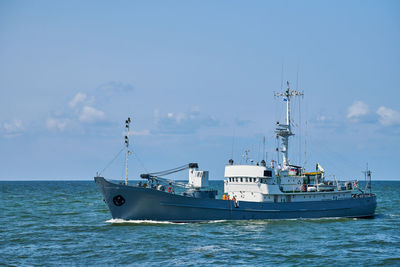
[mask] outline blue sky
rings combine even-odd
[[[0,1],[0,179],[90,179],[108,163],[123,146],[124,121],[129,115],[133,121],[133,152],[130,162],[130,176],[133,180],[142,172],[163,170],[191,162],[199,162],[200,168],[210,170],[210,179],[222,179],[225,164],[233,154],[236,163],[240,161],[245,149],[250,149],[250,157],[256,160],[262,158],[262,137],[266,137],[267,160],[276,159],[274,129],[276,120],[283,121],[284,102],[273,97],[273,93],[280,90],[282,79],[305,93],[304,99],[293,101],[295,133],[289,152],[292,163],[305,165],[311,171],[318,161],[329,174],[345,179],[362,178],[361,170],[369,163],[374,179],[400,179],[398,172],[400,141],[400,5],[397,1],[64,1]],[[103,173],[107,178],[120,179],[123,174],[123,154]],[[186,178],[185,173],[174,178]]]

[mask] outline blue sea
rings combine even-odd
[[[400,181],[373,181],[373,191],[379,196],[375,219],[320,219],[245,221],[219,221],[204,223],[177,224],[165,222],[127,221],[113,220],[93,181],[2,181],[0,185],[0,265],[17,266],[105,266],[129,265],[136,266],[167,266],[171,265],[194,266],[265,266],[278,265],[291,266],[295,265],[322,266],[369,265],[400,266]],[[223,181],[212,181],[212,185],[222,191]]]

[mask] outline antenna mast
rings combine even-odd
[[[277,138],[280,137],[282,138],[282,147],[281,151],[283,154],[283,161],[282,165],[283,169],[287,168],[289,165],[288,151],[289,141],[289,137],[293,135],[294,135],[291,130],[290,106],[290,102],[292,97],[297,96],[301,96],[305,95],[303,93],[296,90],[290,90],[290,86],[288,80],[287,82],[287,89],[285,92],[275,93],[276,98],[277,97],[283,97],[283,100],[286,101],[286,124],[281,124],[277,121],[277,127],[275,131]]]
[[[366,170],[364,171],[363,172],[365,176],[365,187],[364,192],[367,192],[367,189],[369,189],[371,195],[371,172],[368,167],[368,162],[366,165]]]
[[[130,124],[131,120],[128,116],[128,118],[125,122],[126,124],[125,126],[127,130],[127,134],[125,136],[126,154],[126,158],[125,179],[125,185],[128,185],[128,158],[130,153],[129,148],[129,142],[130,128]]]
[[[263,156],[262,160],[265,161],[265,146],[266,140],[264,135],[263,140]]]

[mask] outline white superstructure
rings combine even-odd
[[[207,188],[209,185],[209,172],[207,171],[199,171],[198,168],[197,163],[195,166],[191,166],[191,168],[189,168],[189,181],[188,183],[191,187],[196,188]]]
[[[347,182],[344,186],[336,182],[326,182],[324,178],[324,169],[317,163],[317,172],[310,172],[306,173],[302,167],[291,165],[288,154],[289,146],[289,137],[294,135],[291,129],[290,106],[291,97],[300,96],[304,94],[294,90],[290,90],[289,83],[287,83],[287,91],[275,94],[275,96],[283,97],[286,102],[286,120],[285,124],[277,123],[277,127],[275,131],[277,138],[281,138],[282,166],[275,167],[272,161],[271,167],[267,167],[264,160],[259,163],[251,165],[235,164],[233,160],[231,159],[225,169],[224,191],[227,198],[239,201],[264,202],[292,202],[311,201],[334,200],[352,198],[353,183]]]

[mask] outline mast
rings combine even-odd
[[[365,176],[365,185],[364,192],[367,192],[367,189],[369,189],[371,195],[372,192],[371,187],[371,172],[368,167],[368,162],[366,165],[366,170],[364,171],[363,172]]]
[[[127,134],[125,136],[126,154],[125,174],[125,185],[128,185],[128,158],[130,153],[129,148],[129,141],[130,127],[130,123],[131,121],[129,117],[128,118],[125,122],[126,124]]]
[[[282,169],[286,169],[289,165],[288,151],[289,145],[289,137],[295,134],[291,131],[290,103],[291,99],[291,98],[295,96],[301,96],[305,95],[303,93],[296,90],[290,90],[289,82],[287,80],[287,89],[285,92],[275,93],[276,98],[277,97],[283,97],[283,100],[286,101],[286,124],[281,124],[277,121],[277,127],[275,131],[277,138],[281,136],[282,142],[282,146],[281,150],[283,157]]]

